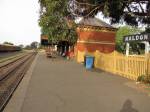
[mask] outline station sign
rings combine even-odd
[[[124,37],[123,41],[126,42],[130,42],[143,41],[150,41],[150,33],[146,33],[148,34],[140,34],[132,35],[124,36]]]
[[[49,44],[48,40],[48,36],[46,35],[41,35],[41,45],[47,46]]]
[[[44,40],[48,40],[48,36],[46,35],[41,35],[41,39]]]

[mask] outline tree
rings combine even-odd
[[[30,45],[26,45],[25,48],[27,50],[31,50],[31,46]]]
[[[116,37],[116,50],[120,52],[124,52],[125,48],[125,43],[123,41],[124,36],[136,34],[142,32],[141,29],[139,29],[135,27],[127,26],[123,26],[125,27],[120,27],[117,32]],[[137,45],[134,45],[138,43],[133,43],[132,42],[133,48],[137,49],[134,47]]]
[[[118,23],[122,21],[124,21],[130,25],[134,25],[136,26],[140,23],[146,24],[150,24],[150,0],[69,0],[69,9],[73,16],[77,16],[86,17],[95,16],[98,12],[102,12],[105,16],[110,18],[112,23]]]
[[[19,47],[22,48],[25,46],[22,44],[20,44]]]
[[[68,40],[72,41],[74,37],[69,36],[71,35],[75,36],[75,26],[73,22],[73,27],[69,27],[68,24],[70,17],[69,18],[69,13],[67,8],[68,2],[68,0],[39,0],[40,6],[41,6],[40,13],[39,26],[40,24],[42,34],[47,35],[48,35],[49,39],[52,43],[54,43],[60,40]]]
[[[32,49],[37,49],[38,45],[38,42],[32,42],[30,46]]]
[[[145,31],[145,33],[150,33],[150,27],[147,27]]]
[[[13,43],[9,42],[5,42],[2,44],[13,45],[15,45]]]

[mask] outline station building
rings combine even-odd
[[[78,38],[77,45],[76,43],[75,50],[75,54],[78,62],[83,62],[84,60],[84,56],[87,55],[92,55],[98,50],[99,52],[106,53],[110,53],[114,51],[115,49],[115,41],[116,33],[117,29],[106,23],[99,19],[95,18],[86,18],[88,19],[83,19],[79,22],[77,30]]]

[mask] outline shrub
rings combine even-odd
[[[142,75],[138,77],[137,80],[139,82],[145,82],[146,76],[144,75]]]
[[[138,77],[137,80],[138,82],[149,83],[150,83],[150,79],[149,75],[142,75]]]

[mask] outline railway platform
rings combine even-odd
[[[146,93],[145,93],[140,90],[134,88],[135,82],[127,79],[98,70],[86,70],[83,65],[77,63],[73,61],[67,61],[63,59],[59,58],[55,58],[53,59],[47,58],[43,52],[40,52],[37,56],[28,72],[27,73],[14,94],[4,110],[4,112],[150,112],[150,96]]]

